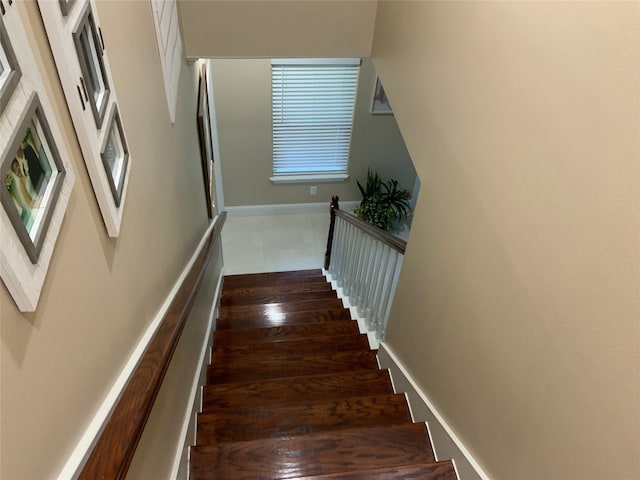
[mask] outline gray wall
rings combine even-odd
[[[372,167],[384,176],[397,179],[402,186],[412,190],[416,174],[393,115],[374,115],[370,113],[371,101],[376,78],[374,69],[369,59],[364,59],[361,67],[349,165],[350,180],[344,182],[316,183],[318,192],[316,196],[309,195],[309,184],[274,184],[268,179],[272,174],[271,107],[271,71],[269,59],[218,59],[212,61],[212,67],[219,140],[220,154],[225,202],[225,206],[329,202],[332,195],[338,194],[342,200],[361,200],[355,179],[366,180],[367,167]]]

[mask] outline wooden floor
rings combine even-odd
[[[225,276],[214,340],[214,348],[203,394],[203,406],[197,422],[197,443],[190,451],[190,480],[220,479],[229,480],[287,479],[380,480],[405,479],[456,480],[452,461],[436,462],[425,425],[413,423],[404,395],[394,394],[388,371],[378,369],[375,352],[370,350],[366,336],[359,333],[358,327],[318,269],[294,272]]]

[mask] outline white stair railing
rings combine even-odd
[[[331,220],[325,258],[325,268],[342,292],[348,299],[351,306],[356,308],[359,317],[363,318],[367,329],[375,334],[377,340],[383,339],[406,247],[406,242],[370,224],[359,219],[350,213],[339,210],[338,197],[334,196],[331,203]]]

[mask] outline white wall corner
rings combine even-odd
[[[474,458],[443,417],[436,409],[425,393],[419,387],[403,365],[385,342],[381,342],[378,351],[378,357],[381,368],[389,369],[391,375],[395,393],[405,393],[408,400],[412,417],[415,422],[426,422],[431,439],[435,455],[437,460],[453,459],[459,480],[490,480],[489,476],[485,473],[480,465]]]

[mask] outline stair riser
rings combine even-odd
[[[341,374],[324,374],[299,378],[289,378],[266,381],[206,386],[203,391],[203,412],[218,412],[228,408],[249,408],[274,404],[287,405],[310,401],[323,400],[330,398],[337,399],[366,395],[391,394],[394,390],[387,370],[362,370]]]
[[[240,358],[229,361],[225,358],[223,362],[216,363],[215,356],[207,371],[207,380],[209,384],[229,383],[243,381],[252,381],[329,373],[337,373],[355,370],[369,369],[374,370],[378,368],[375,353],[371,351],[341,352],[326,355],[304,356],[292,358],[278,358],[265,360],[258,362],[255,358],[245,359]]]
[[[253,344],[237,346],[222,346],[218,345],[214,346],[214,356],[218,358],[226,357],[230,359],[236,357],[249,358],[247,357],[274,358],[300,353],[308,355],[334,352],[358,350],[365,350],[369,347],[367,335],[361,334],[355,335],[329,336],[306,339]]]

